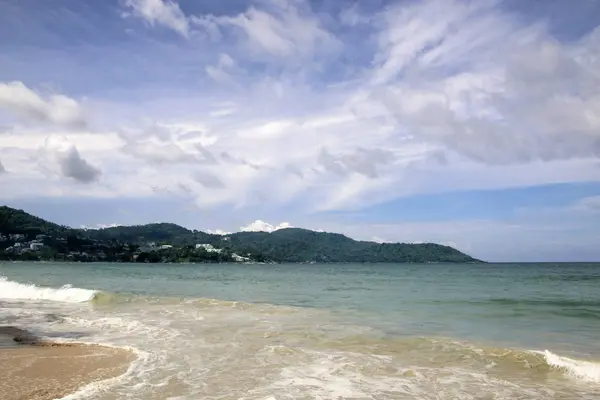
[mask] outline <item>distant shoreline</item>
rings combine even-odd
[[[143,225],[113,227],[96,230],[75,229],[49,222],[20,210],[0,205],[0,259],[30,261],[46,260],[63,261],[82,261],[170,263],[188,262],[195,263],[227,263],[231,262],[286,263],[475,263],[482,262],[452,247],[433,243],[385,243],[355,240],[340,233],[321,232],[290,227],[269,232],[258,231],[233,233],[222,235],[193,230],[171,223],[154,223]]]
[[[489,262],[485,261],[453,262],[362,262],[358,261],[330,262],[245,262],[190,262],[186,261],[164,262],[134,262],[116,261],[94,260],[83,261],[61,260],[4,260],[0,259],[0,264],[5,263],[23,263],[36,264],[40,263],[75,264],[114,264],[137,265],[150,265],[154,264],[161,265],[171,264],[190,265],[359,265],[427,265],[431,264],[442,265],[464,265],[487,264],[514,264],[517,262]],[[554,264],[553,262],[531,262],[529,263],[518,263],[521,264]],[[571,264],[571,262],[557,262],[556,264]],[[596,262],[580,262],[580,264],[591,263]]]

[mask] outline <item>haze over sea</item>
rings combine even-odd
[[[600,264],[594,264],[346,265],[226,265],[158,265],[114,264],[0,263],[0,323],[25,327],[54,340],[105,344],[135,349],[138,357],[124,376],[87,387],[68,399],[400,399],[595,399],[600,397],[600,290]]]

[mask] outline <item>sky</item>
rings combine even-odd
[[[600,1],[596,0],[421,0],[176,0],[0,0],[0,203],[19,208],[61,224],[92,227],[165,221],[204,231],[272,230],[291,226],[342,233],[362,241],[443,243],[487,261],[600,261]]]

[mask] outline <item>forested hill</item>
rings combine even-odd
[[[0,207],[0,251],[4,251],[4,259],[14,253],[14,245],[17,240],[33,240],[36,236],[43,235],[46,254],[39,259],[47,259],[50,254],[80,254],[84,249],[86,255],[101,253],[108,260],[130,261],[142,259],[147,260],[176,262],[181,261],[226,261],[245,258],[250,261],[297,262],[356,262],[417,263],[440,262],[465,263],[479,261],[451,247],[430,243],[424,244],[380,243],[357,241],[340,234],[314,231],[296,228],[281,229],[271,233],[263,232],[241,232],[225,235],[215,235],[195,230],[190,230],[175,224],[167,223],[156,223],[144,225],[113,227],[95,230],[74,229],[52,223],[19,210],[8,207]],[[206,251],[200,244],[211,245],[213,250]],[[23,234],[24,238],[19,239],[15,234]],[[12,253],[5,251],[10,246]]]
[[[250,251],[259,252],[269,259],[296,262],[314,261],[319,262],[428,262],[454,262],[461,263],[478,261],[471,257],[451,247],[431,243],[421,244],[380,243],[357,241],[340,234],[323,232],[318,232],[296,228],[286,228],[271,233],[261,232],[241,232],[229,235],[231,243],[234,247],[246,249]]]
[[[0,233],[27,234],[34,234],[65,233],[71,229],[71,228],[52,223],[27,213],[27,212],[5,206],[0,206]]]

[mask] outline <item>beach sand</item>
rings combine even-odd
[[[11,327],[0,327],[0,397],[4,400],[51,400],[63,397],[77,390],[90,383],[115,377],[125,373],[131,362],[135,359],[135,355],[129,351],[121,349],[95,345],[73,344],[63,344],[36,340],[34,336],[22,329]]]

